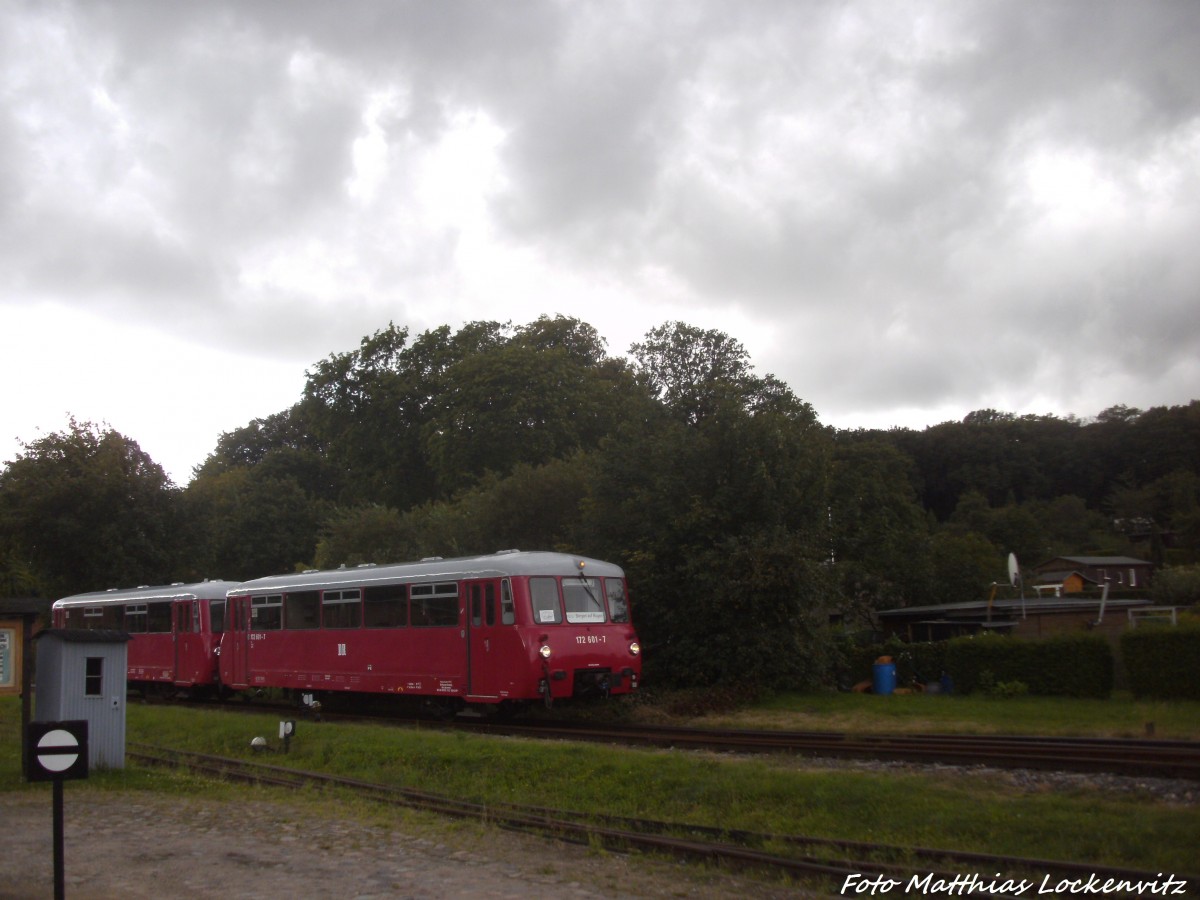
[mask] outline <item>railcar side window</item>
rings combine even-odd
[[[364,624],[369,628],[380,628],[405,627],[407,620],[407,586],[402,584],[367,587],[364,593]]]
[[[532,577],[529,583],[533,619],[536,624],[557,624],[562,622],[562,615],[559,600],[558,582],[555,578],[547,577]]]
[[[126,604],[125,609],[125,620],[124,627],[126,631],[132,634],[147,633],[147,604]],[[90,610],[84,610],[85,617],[89,615]]]
[[[146,604],[146,611],[147,633],[170,633],[172,629],[172,603],[168,602],[155,602]]]
[[[281,628],[282,620],[282,595],[269,595],[251,598],[251,630],[277,630]]]
[[[415,627],[457,627],[459,620],[458,589],[457,583],[439,583],[435,584],[415,585],[411,586],[411,624]]]
[[[567,622],[573,624],[603,623],[606,619],[599,578],[563,578],[562,588]]]
[[[320,622],[320,595],[316,590],[291,593],[285,595],[285,606],[284,627],[290,630],[303,630],[319,628]]]
[[[109,605],[102,607],[92,607],[76,608],[75,615],[83,617],[74,619],[74,623],[69,627],[78,627],[90,630],[105,629],[123,629],[123,607],[119,605]],[[68,622],[73,622],[69,615]]]
[[[359,628],[361,619],[360,591],[356,589],[337,591],[325,591],[323,595],[323,604],[322,608],[323,622],[325,628]]]
[[[609,611],[610,620],[615,623],[627,623],[629,619],[628,601],[625,588],[624,580],[613,578],[606,578],[604,582]]]

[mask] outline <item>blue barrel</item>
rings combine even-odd
[[[896,667],[894,663],[875,663],[873,669],[873,693],[880,695],[890,695],[894,692],[896,685]]]

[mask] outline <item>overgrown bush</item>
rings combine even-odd
[[[1104,698],[1110,694],[1113,686],[1114,664],[1111,648],[1103,638],[1095,635],[1065,635],[1037,641],[1031,641],[988,635],[959,638],[946,642],[946,667],[958,691],[964,693],[994,689],[1002,684],[1019,682],[1026,685],[1030,694]]]
[[[1197,660],[1200,660],[1200,623],[1184,619],[1178,626],[1158,625],[1146,625],[1125,632],[1121,639],[1121,650],[1127,673],[1130,687],[1135,696],[1165,699],[1200,699],[1200,680],[1196,674]]]
[[[1156,573],[1151,592],[1151,599],[1158,605],[1185,606],[1200,604],[1200,565],[1181,565],[1162,569]]]
[[[1027,695],[1029,691],[1028,687],[1024,682],[1018,681],[1008,681],[995,684],[993,688],[986,692],[988,696],[1002,699],[1018,697]]]

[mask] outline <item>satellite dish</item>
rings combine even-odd
[[[1020,572],[1017,559],[1014,553],[1008,554],[1008,573],[1010,585],[1016,586],[1020,580]]]

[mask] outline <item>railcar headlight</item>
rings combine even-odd
[[[543,658],[547,660],[551,657],[552,653],[551,649],[548,645],[544,644],[540,646],[539,651],[538,651]]]
[[[635,641],[630,643],[629,648],[629,652],[634,656],[638,656],[641,650],[640,645],[638,642]]]

